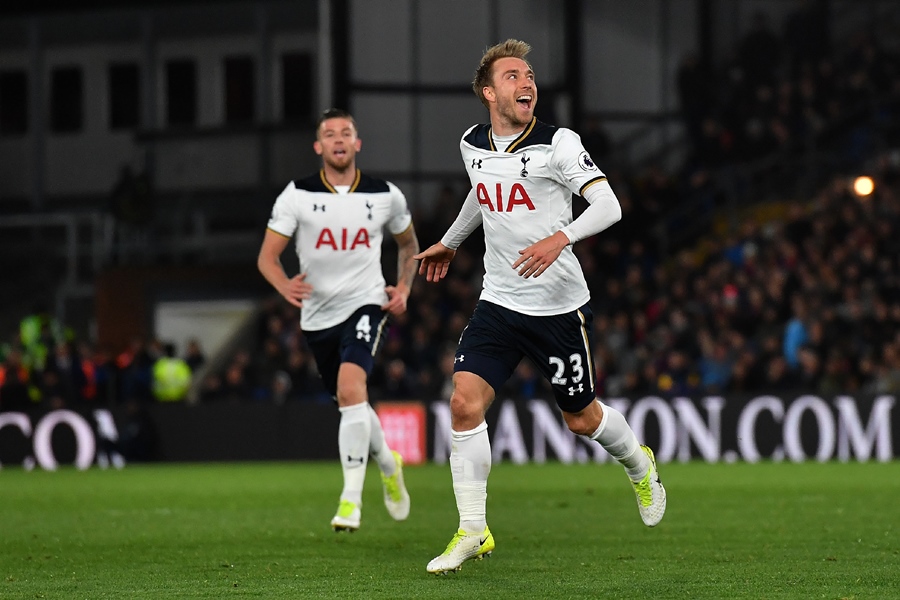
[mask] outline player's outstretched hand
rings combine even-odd
[[[401,315],[406,311],[408,298],[410,293],[409,289],[402,285],[394,286],[389,285],[384,288],[388,296],[388,302],[381,306],[382,310],[386,311],[395,316]]]
[[[455,258],[456,250],[451,249],[438,242],[422,252],[412,257],[416,260],[421,260],[418,272],[421,275],[426,275],[426,280],[430,282],[437,282],[444,278],[448,271],[450,262]]]
[[[560,230],[552,235],[539,241],[524,249],[519,251],[520,256],[512,266],[513,269],[519,269],[519,275],[526,278],[539,276],[558,258],[562,251],[569,243],[568,237]]]
[[[305,281],[306,277],[306,273],[301,273],[287,280],[286,284],[279,291],[284,298],[291,304],[297,307],[302,308],[304,300],[309,298],[314,287]]]

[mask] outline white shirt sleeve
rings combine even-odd
[[[298,219],[294,211],[294,204],[293,200],[297,192],[296,188],[292,180],[279,195],[274,204],[267,226],[267,228],[272,230],[286,237],[290,238],[296,230],[298,225]]]
[[[569,239],[570,245],[600,232],[622,219],[622,209],[608,181],[602,180],[589,185],[584,193],[584,197],[589,203],[589,207],[575,220],[561,230]]]
[[[553,140],[553,148],[550,161],[558,182],[566,186],[572,193],[584,196],[588,188],[592,186],[594,182],[605,179],[605,175],[593,161],[583,146],[579,136],[573,131],[566,128],[558,128]]]
[[[456,250],[461,244],[482,222],[482,215],[480,206],[477,200],[474,188],[469,191],[469,192],[456,219],[441,239],[441,243],[448,248]]]
[[[399,188],[392,183],[387,183],[391,194],[391,217],[387,224],[389,232],[394,235],[399,235],[408,229],[412,221],[411,216],[405,196]]]

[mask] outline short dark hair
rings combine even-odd
[[[354,127],[358,133],[358,127],[356,122],[352,115],[347,110],[332,107],[327,109],[321,113],[316,125],[316,131],[318,131],[324,121],[335,118],[343,118],[352,122]]]

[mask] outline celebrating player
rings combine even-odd
[[[404,313],[417,267],[413,256],[420,250],[405,197],[394,184],[364,175],[356,167],[356,155],[362,148],[354,118],[345,111],[330,108],[320,117],[314,149],[322,157],[323,169],[308,178],[290,182],[276,200],[258,258],[258,268],[266,279],[289,303],[301,308],[301,327],[311,349],[326,388],[335,396],[341,414],[338,442],[344,479],[338,510],[331,522],[333,529],[354,531],[360,527],[363,487],[369,454],[377,461],[383,480],[385,505],[393,519],[404,520],[409,514],[410,500],[403,481],[401,456],[387,446],[379,419],[368,402],[367,382],[377,350],[382,346],[388,317]],[[398,244],[398,284],[386,286],[381,263],[381,254],[384,226],[392,233]],[[301,273],[288,278],[279,258],[295,234]]]
[[[531,46],[519,40],[508,40],[487,50],[476,72],[472,88],[489,111],[490,124],[472,126],[463,136],[459,146],[472,186],[458,216],[440,242],[417,255],[420,273],[433,282],[444,278],[458,247],[479,224],[483,225],[486,247],[483,292],[458,345],[450,403],[452,446],[450,464],[460,526],[444,552],[428,563],[427,571],[437,573],[458,570],[464,561],[489,555],[496,545],[486,521],[487,480],[492,464],[485,414],[496,394],[523,357],[528,357],[551,383],[557,403],[570,430],[599,442],[625,469],[634,486],[641,518],[648,527],[657,525],[665,512],[666,497],[651,449],[641,445],[622,414],[595,398],[592,320],[588,288],[571,244],[604,230],[621,218],[621,208],[605,176],[596,166],[573,131],[539,122],[533,115],[538,91],[531,66],[525,59]],[[590,205],[576,220],[572,220],[571,194],[582,194]]]

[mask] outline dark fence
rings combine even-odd
[[[281,460],[336,460],[339,412],[334,405],[293,403],[280,406],[261,404],[208,405],[159,405],[78,411],[0,412],[0,465],[50,469],[72,464],[81,469],[148,461],[187,462]],[[900,417],[894,395],[837,397],[758,395],[734,397],[606,399],[624,413],[640,438],[652,446],[661,462],[699,460],[712,462],[790,460],[890,461],[898,457],[896,449],[900,443]],[[499,400],[492,405],[487,418],[495,462],[605,462],[611,459],[597,444],[568,432],[553,401],[538,399],[527,401]],[[376,405],[390,445],[401,452],[408,463],[447,462],[450,450],[450,413],[446,401],[381,403]]]

